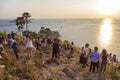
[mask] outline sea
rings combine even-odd
[[[31,21],[32,22],[28,24],[28,29],[32,31],[38,32],[39,31],[41,27],[50,28],[51,30],[58,31],[61,35],[61,39],[66,40],[73,41],[77,46],[82,47],[86,44],[84,43],[89,43],[91,48],[93,49],[96,45],[99,49],[100,54],[102,50],[102,49],[106,49],[108,53],[116,54],[118,59],[120,60],[120,19],[105,18],[103,19],[35,19]],[[10,31],[18,32],[17,30],[17,26],[16,26],[14,21],[11,20],[13,19],[0,19],[0,31],[4,31],[8,33],[12,32]],[[25,31],[25,28],[24,29]]]

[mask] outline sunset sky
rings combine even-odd
[[[12,19],[17,17],[18,16],[22,16],[20,15],[24,12],[29,12],[32,16],[34,18],[104,18],[109,17],[120,18],[120,0],[0,0],[0,19]]]

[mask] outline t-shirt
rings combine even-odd
[[[98,61],[100,57],[100,56],[99,52],[95,51],[93,51],[92,53],[91,51],[90,58],[91,56],[91,61],[94,62],[98,62]]]
[[[41,44],[41,40],[40,39],[36,41],[38,42],[36,43]]]
[[[117,58],[113,58],[113,62],[116,63],[118,63],[118,59]]]
[[[83,51],[86,52],[87,52],[88,48],[83,48]]]
[[[83,49],[83,54],[87,56],[89,53],[89,49],[85,47]]]
[[[15,41],[15,39],[14,41],[11,37],[9,40],[10,40],[10,45],[12,46]]]
[[[53,42],[53,50],[56,50],[56,52],[59,48],[59,44],[55,42],[54,44]]]

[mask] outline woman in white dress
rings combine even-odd
[[[33,49],[34,48],[31,37],[27,37],[26,47],[27,51],[27,55],[29,59],[32,57]]]

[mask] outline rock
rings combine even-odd
[[[47,65],[54,66],[60,65],[60,62],[55,60],[50,60],[52,59],[48,60],[47,60],[45,64]]]

